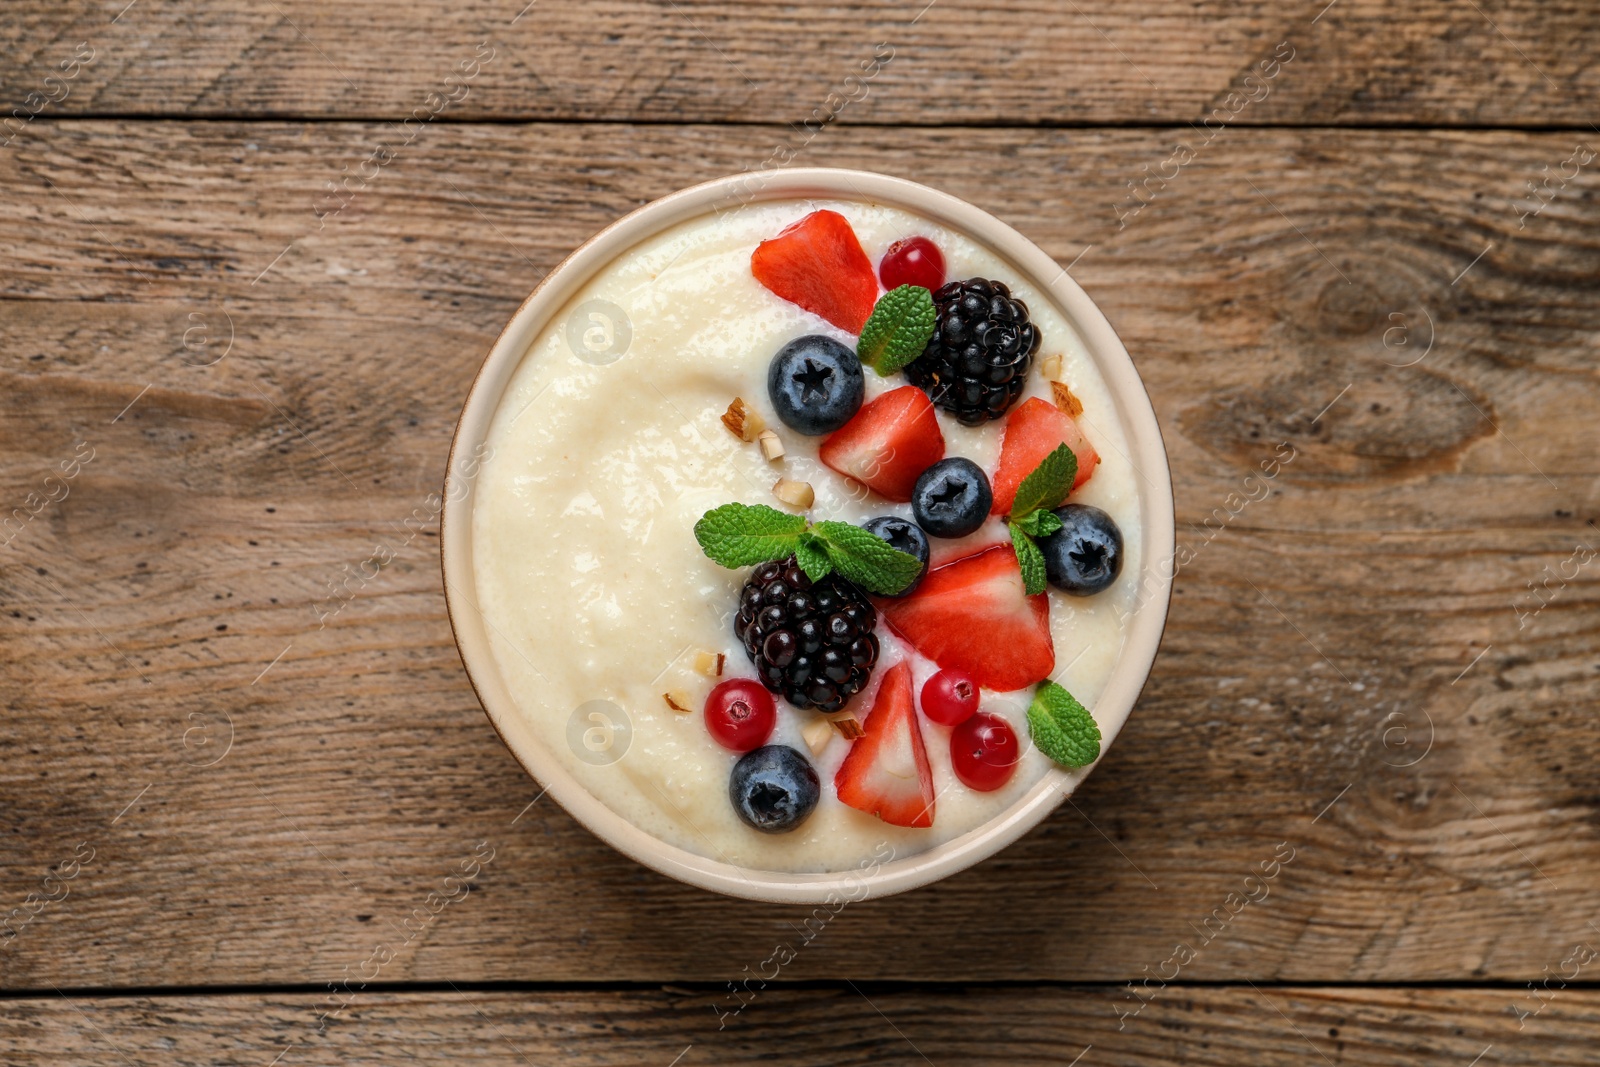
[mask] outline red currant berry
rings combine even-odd
[[[959,780],[974,790],[986,792],[1002,788],[1010,779],[1021,756],[1016,735],[1006,720],[990,713],[979,713],[966,720],[951,733],[951,753],[953,768]]]
[[[880,277],[885,290],[892,290],[903,284],[910,284],[936,291],[945,283],[945,265],[943,257],[936,245],[926,237],[916,236],[895,242],[891,245],[880,263]]]
[[[955,726],[971,718],[978,708],[980,688],[970,675],[956,668],[944,668],[935,673],[923,686],[921,696],[922,710],[929,720],[948,726]]]
[[[752,751],[765,743],[776,725],[776,709],[772,696],[760,683],[752,679],[735,678],[724,681],[713,688],[707,698],[704,710],[705,723],[713,739],[726,748],[738,752]]]

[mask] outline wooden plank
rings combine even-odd
[[[246,3],[241,0],[121,5],[72,0],[23,12],[0,29],[9,64],[0,75],[0,100],[29,112],[223,117],[249,115],[403,119],[417,108],[445,109],[450,117],[678,122],[689,121],[921,124],[1215,122],[1226,124],[1353,124],[1568,125],[1589,133],[1600,77],[1590,60],[1600,38],[1591,5],[1573,0],[1508,0],[1464,5],[1438,0],[1397,5],[1380,0],[1312,0],[1299,4],[1089,0],[1065,5],[1022,0],[973,5],[882,0],[771,5],[754,0],[638,0],[382,4]],[[87,65],[62,67],[84,42],[94,55]],[[1288,66],[1260,68],[1275,55]]]
[[[14,989],[335,980],[393,944],[382,980],[734,980],[797,930],[803,910],[733,903],[671,883],[610,852],[537,792],[489,730],[459,669],[441,599],[428,511],[461,397],[489,341],[540,274],[592,231],[641,201],[760,157],[762,130],[596,126],[438,126],[320,229],[311,207],[321,183],[385,134],[376,124],[38,122],[18,149],[1,155],[0,495],[16,507],[84,443],[94,455],[0,554],[0,902],[59,892],[0,951],[0,984]],[[992,209],[1073,268],[1135,353],[1165,427],[1189,561],[1180,575],[1162,658],[1127,731],[1076,801],[994,861],[909,897],[851,905],[785,977],[1107,980],[1138,977],[1193,941],[1186,978],[1300,981],[1533,980],[1592,934],[1596,882],[1595,567],[1549,580],[1596,531],[1594,300],[1600,241],[1592,168],[1533,216],[1514,205],[1528,172],[1571,151],[1566,134],[1241,130],[1202,152],[1123,225],[1113,211],[1128,179],[1172,151],[1171,131],[890,131],[830,130],[831,161],[920,178]],[[495,852],[467,895],[417,927],[404,925],[482,841]],[[319,629],[330,594],[381,540],[396,560]],[[1295,851],[1256,904],[1231,896],[1283,845]],[[1286,441],[1295,457],[1248,506],[1246,477]],[[951,934],[981,929],[985,951],[952,953]],[[42,883],[77,853],[76,878]]]
[[[87,998],[75,994],[4,1003],[0,1043],[9,1063],[69,1062],[89,1067],[261,1066],[332,1062],[344,1064],[437,1063],[697,1064],[765,1059],[834,1066],[926,1063],[1096,1065],[1302,1065],[1323,1060],[1353,1067],[1405,1067],[1483,1062],[1544,1067],[1589,1063],[1600,1032],[1600,995],[1591,989],[1559,992],[1518,1030],[1512,990],[1186,987],[1155,996],[1137,1017],[1121,1018],[1117,989],[1039,986],[905,990],[853,987],[792,990],[780,986],[750,990],[744,1010],[734,1015],[714,993],[679,989],[578,992],[363,993],[344,1007],[304,994]]]

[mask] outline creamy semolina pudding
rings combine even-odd
[[[1093,710],[1121,653],[1142,551],[1137,478],[1111,396],[1079,337],[1047,295],[977,241],[911,213],[869,203],[796,201],[757,204],[687,222],[642,243],[591,278],[527,351],[495,414],[471,517],[477,593],[495,658],[521,713],[575,778],[620,816],[665,842],[745,869],[832,873],[918,852],[972,831],[1004,811],[1053,767],[1086,768],[1100,753]]]

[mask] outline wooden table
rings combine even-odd
[[[1599,461],[1600,191],[1600,7],[1570,0],[1340,0],[1293,4],[1100,0],[768,5],[724,0],[313,5],[306,0],[67,1],[6,11],[0,172],[0,791],[0,1061],[23,1064],[623,1063],[681,1067],[773,1057],[800,1064],[1593,1064],[1600,1031]],[[633,206],[698,180],[758,166],[782,151],[799,162],[879,169],[940,187],[992,210],[1070,268],[1120,332],[1146,380],[1167,437],[1185,557],[1161,658],[1127,730],[1074,801],[993,861],[927,889],[842,910],[774,981],[751,979],[778,944],[799,942],[804,909],[733,902],[673,883],[612,852],[546,799],[496,739],[463,676],[443,607],[433,506],[454,421],[477,363],[517,303],[571,247]],[[378,545],[395,558],[351,598],[347,579]],[[1266,458],[1288,454],[1275,479],[1245,482]]]

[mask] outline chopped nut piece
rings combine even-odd
[[[708,677],[721,677],[726,658],[724,653],[713,653],[705,651],[697,651],[693,661],[693,668],[696,672]]]
[[[674,712],[687,713],[692,710],[689,697],[680,690],[673,690],[662,694],[666,703]]]
[[[811,486],[806,482],[781,478],[774,484],[773,491],[776,498],[787,505],[803,510],[808,509],[814,504],[815,495]]]
[[[776,433],[769,429],[761,431],[758,438],[762,452],[766,460],[770,462],[782,458],[785,454],[785,449],[783,443]]]
[[[758,413],[747,407],[742,398],[735,397],[721,419],[726,428],[735,436],[746,442],[754,442],[766,427],[763,419]]]
[[[1042,358],[1040,365],[1042,375],[1045,379],[1053,382],[1059,379],[1063,368],[1064,357],[1058,353]]]
[[[1054,403],[1060,410],[1075,418],[1082,414],[1083,408],[1081,401],[1076,398],[1067,385],[1061,382],[1053,381],[1051,385]]]
[[[864,728],[852,712],[842,712],[830,718],[831,725],[847,740],[854,740],[864,736]]]
[[[817,718],[802,730],[802,737],[813,755],[819,755],[826,747],[834,734],[834,729],[830,722],[822,718]]]

